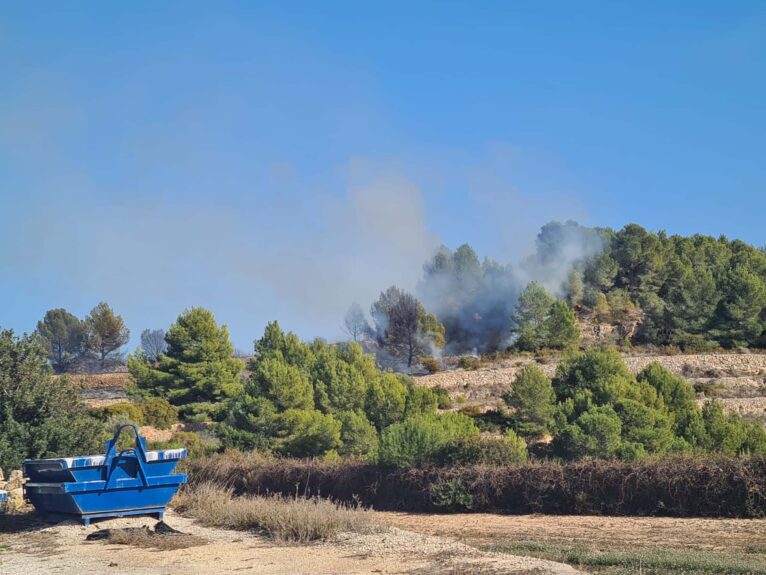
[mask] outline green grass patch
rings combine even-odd
[[[766,575],[766,557],[754,557],[753,554],[763,554],[763,550],[744,550],[749,556],[725,552],[690,549],[648,548],[632,550],[602,550],[580,545],[569,546],[559,544],[522,541],[484,547],[487,550],[518,555],[527,555],[557,561],[584,568],[590,572],[608,575]]]

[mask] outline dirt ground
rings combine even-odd
[[[110,528],[151,526],[156,522],[150,518],[128,518],[102,521],[87,527],[70,520],[56,524],[43,523],[33,517],[9,516],[0,519],[0,575],[83,575],[104,573],[120,575],[197,575],[255,573],[266,575],[331,574],[483,574],[499,575],[505,573],[545,575],[577,575],[578,571],[566,565],[537,559],[482,552],[450,539],[414,533],[386,526],[381,532],[370,535],[344,534],[336,542],[307,545],[278,545],[256,534],[203,527],[169,511],[165,519],[172,527],[205,541],[202,545],[172,550],[147,549],[98,541],[85,542],[86,535],[99,529]]]
[[[535,515],[516,516],[485,514],[455,514],[439,516],[401,513],[377,513],[383,522],[398,528],[433,536],[448,537],[470,545],[485,546],[511,541],[533,541],[572,544],[583,543],[611,548],[653,547],[708,550],[766,548],[766,519],[685,519],[654,517],[553,516]]]

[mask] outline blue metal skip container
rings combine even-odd
[[[145,439],[139,435],[136,426],[126,425],[119,428],[112,439],[106,442],[106,455],[34,460],[23,461],[23,471],[28,480],[24,487],[27,498],[40,513],[68,514],[79,516],[86,525],[94,518],[147,514],[154,514],[161,520],[167,505],[180,486],[187,481],[186,475],[173,473],[178,461],[186,456],[186,449],[147,451]],[[121,431],[131,427],[135,435],[135,447],[117,452],[117,446]]]

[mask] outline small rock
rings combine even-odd
[[[0,468],[0,483],[4,482],[5,479],[4,476],[2,468]]]

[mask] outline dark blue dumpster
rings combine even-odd
[[[38,512],[79,515],[86,525],[94,518],[149,514],[162,518],[165,508],[181,484],[185,483],[187,475],[173,473],[178,461],[186,456],[186,449],[147,451],[145,439],[139,435],[136,426],[124,425],[119,428],[112,439],[106,442],[106,455],[34,460],[23,461],[23,469],[28,481],[24,486],[27,497]],[[121,432],[126,428],[132,428],[135,435],[135,444],[133,448],[117,452],[117,445]]]

